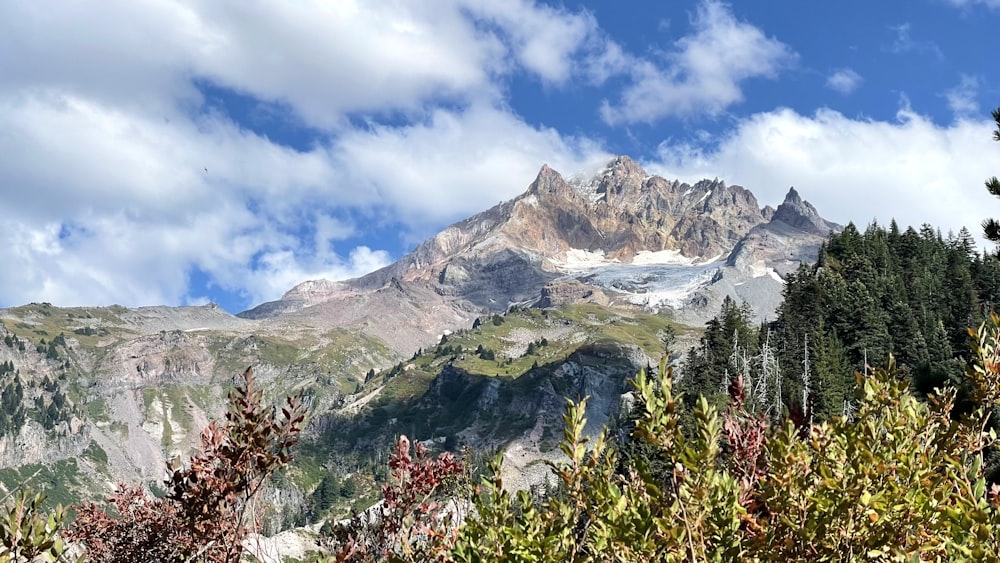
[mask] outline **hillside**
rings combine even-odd
[[[216,307],[96,307],[62,308],[45,303],[0,310],[0,362],[4,386],[0,430],[0,482],[9,488],[24,481],[50,491],[54,501],[103,496],[116,481],[143,482],[156,491],[167,459],[190,452],[207,422],[220,414],[234,377],[250,364],[272,397],[302,391],[310,411],[299,463],[288,470],[269,493],[283,508],[270,520],[275,527],[306,523],[359,506],[375,491],[382,455],[401,431],[442,448],[507,451],[505,470],[520,487],[539,482],[545,472],[540,461],[552,457],[564,398],[590,396],[590,429],[615,419],[630,374],[660,361],[667,343],[680,350],[696,341],[704,320],[713,316],[726,296],[747,301],[757,318],[774,315],[783,287],[782,275],[813,260],[825,235],[838,227],[827,222],[792,189],[778,209],[760,208],[752,192],[714,179],[690,184],[649,175],[628,157],[618,157],[593,178],[566,178],[545,166],[522,195],[449,227],[391,266],[351,281],[304,281],[280,299],[234,316]],[[316,504],[316,490],[329,490],[332,481],[352,483],[346,496]]]

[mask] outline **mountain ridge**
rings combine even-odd
[[[342,440],[361,439],[370,452],[381,452],[387,436],[405,432],[420,439],[453,438],[478,447],[507,449],[505,468],[534,482],[544,476],[538,460],[554,455],[554,433],[563,396],[593,395],[591,421],[606,421],[616,414],[626,379],[638,368],[658,363],[672,334],[678,351],[697,338],[698,328],[727,295],[747,300],[762,317],[774,312],[784,286],[781,275],[814,257],[830,225],[792,189],[778,208],[761,207],[750,190],[712,178],[689,184],[648,174],[633,160],[619,156],[594,176],[567,178],[545,165],[523,194],[447,227],[396,263],[351,281],[310,280],[289,289],[282,297],[234,317],[213,304],[197,307],[87,307],[63,309],[42,303],[0,310],[0,365],[15,372],[3,382],[7,394],[23,386],[23,411],[0,414],[0,469],[46,465],[42,479],[60,478],[65,502],[104,496],[113,481],[158,483],[165,460],[196,448],[199,430],[219,413],[232,378],[251,364],[271,394],[304,393],[314,414],[309,431],[314,447],[329,438],[328,449],[307,448],[311,460],[297,468],[280,493],[295,500],[295,510],[304,510],[305,494],[323,478],[316,470],[353,454]],[[17,484],[31,473],[0,473],[0,483]]]
[[[406,298],[419,296],[437,314],[415,319],[436,335],[451,327],[442,322],[468,323],[476,316],[539,300],[545,287],[568,275],[567,265],[578,252],[599,254],[611,262],[632,263],[641,255],[674,252],[673,262],[695,263],[724,258],[732,284],[723,291],[738,297],[740,285],[771,271],[785,273],[803,260],[813,259],[821,239],[838,226],[821,218],[816,210],[792,187],[778,208],[761,207],[751,190],[713,178],[690,184],[646,173],[638,163],[626,156],[617,156],[592,177],[566,178],[545,164],[522,194],[446,227],[394,263],[358,278],[343,281],[311,280],[293,288],[281,298],[240,313],[240,317],[254,319],[292,315],[301,320],[306,310],[335,316],[331,321],[359,326],[363,316],[334,311],[356,309],[351,301],[366,301],[378,312],[392,307],[378,298],[379,293]],[[701,295],[687,303],[703,310],[694,317],[709,317],[717,295]],[[761,318],[773,310],[774,298],[761,301]],[[427,338],[407,343],[410,349],[431,342]],[[779,291],[772,287],[755,293]]]

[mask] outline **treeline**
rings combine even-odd
[[[854,372],[882,362],[891,352],[915,390],[924,394],[946,383],[958,386],[969,357],[967,328],[978,326],[1000,300],[1000,262],[992,255],[976,252],[974,239],[966,229],[946,237],[929,226],[901,231],[894,220],[888,229],[873,223],[862,233],[851,223],[822,246],[816,264],[801,267],[787,278],[783,301],[773,322],[751,327],[749,311],[728,299],[719,315],[707,324],[705,334],[684,363],[681,388],[692,397],[702,394],[721,400],[730,379],[738,373],[745,375],[754,406],[776,418],[788,413],[826,420],[835,415],[851,415],[855,393]]]

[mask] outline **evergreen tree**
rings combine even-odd
[[[826,420],[833,416],[843,414],[844,404],[852,400],[854,395],[855,380],[853,375],[855,371],[851,367],[842,343],[836,335],[828,333],[814,348],[816,356],[815,371],[815,389],[813,410],[817,421]]]
[[[1000,243],[1000,222],[992,218],[983,221],[983,230],[985,238],[990,241],[996,243]],[[1000,197],[1000,180],[995,176],[988,179],[985,183],[987,190],[994,196]],[[992,116],[996,124],[996,129],[993,134],[993,141],[1000,142],[1000,107],[992,111]]]
[[[721,400],[726,393],[730,381],[745,372],[750,358],[756,352],[756,335],[749,325],[751,311],[746,303],[739,307],[732,298],[726,296],[718,315],[707,322],[705,331],[697,347],[690,351],[684,366],[681,387],[684,391],[685,397],[693,400],[701,395]]]
[[[321,513],[328,509],[335,502],[340,490],[340,484],[335,476],[332,472],[328,472],[321,481],[310,497],[312,508],[315,513]]]
[[[353,477],[349,477],[344,479],[341,483],[338,491],[341,497],[347,499],[351,498],[356,494],[357,486],[355,479]]]
[[[967,355],[966,328],[978,326],[989,311],[1000,304],[1000,257],[977,254],[967,229],[945,239],[937,229],[925,224],[918,230],[911,227],[902,232],[894,220],[887,230],[874,223],[861,234],[852,224],[830,238],[820,251],[816,266],[803,266],[787,277],[783,301],[775,321],[759,331],[758,343],[766,337],[777,358],[781,378],[769,387],[781,389],[783,408],[799,407],[805,395],[811,396],[814,417],[820,420],[842,414],[854,393],[853,373],[883,362],[890,352],[895,356],[902,375],[911,378],[914,389],[923,395],[944,383],[961,381]],[[734,348],[747,348],[751,340],[725,326],[726,311],[732,311],[735,303],[727,302],[722,313],[708,323],[703,338],[687,357],[681,387],[686,393],[718,394],[725,386],[725,378],[742,372],[755,398],[754,375],[741,367],[742,358],[753,358],[753,366],[760,366],[763,350],[759,345],[734,354]],[[804,388],[803,376],[809,374],[809,389]]]

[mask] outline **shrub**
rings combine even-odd
[[[879,561],[953,560],[1000,561],[1000,485],[987,486],[983,473],[983,454],[997,439],[987,424],[1000,395],[1000,318],[993,314],[988,324],[972,332],[975,361],[966,374],[977,407],[970,415],[953,416],[955,391],[939,390],[925,402],[912,395],[890,356],[886,366],[858,376],[859,404],[852,421],[836,418],[830,423],[797,426],[789,421],[772,430],[764,418],[745,411],[740,380],[730,389],[731,402],[722,416],[702,397],[696,402],[691,438],[681,432],[679,398],[672,395],[670,369],[661,369],[656,379],[641,371],[632,383],[638,396],[634,438],[645,443],[649,457],[667,461],[667,472],[650,472],[642,459],[616,470],[618,451],[600,434],[590,439],[583,434],[585,401],[568,405],[562,449],[570,461],[551,465],[564,494],[534,503],[527,491],[512,495],[503,489],[499,459],[492,462],[492,475],[484,484],[484,494],[475,499],[475,514],[461,530],[452,557],[461,562],[514,561],[844,561],[865,559]]]
[[[389,481],[382,489],[383,501],[366,511],[354,516],[350,522],[335,529],[333,535],[337,542],[334,561],[368,562],[399,561],[452,561],[449,552],[457,536],[456,506],[451,497],[455,494],[458,477],[465,472],[465,464],[446,451],[433,458],[419,441],[411,449],[410,440],[400,435],[387,463],[392,472]]]
[[[65,544],[59,535],[59,531],[65,520],[66,512],[60,505],[50,514],[41,514],[40,507],[45,499],[44,495],[21,491],[15,498],[12,506],[7,509],[0,519],[0,563],[14,563],[44,561],[67,561]]]
[[[77,517],[67,537],[85,544],[89,562],[157,562],[178,561],[239,562],[243,552],[242,541],[250,530],[259,528],[258,514],[252,512],[253,500],[268,476],[292,460],[290,450],[297,440],[305,416],[300,397],[290,397],[278,412],[263,404],[262,393],[255,384],[252,369],[247,368],[243,381],[229,395],[229,407],[222,425],[213,423],[202,433],[202,447],[185,466],[170,463],[166,482],[167,496],[153,499],[140,487],[120,486],[109,500],[117,511],[117,517],[91,502],[79,508]]]

